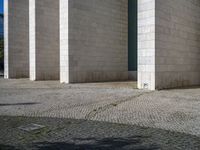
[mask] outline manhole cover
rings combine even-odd
[[[37,124],[28,124],[28,125],[17,127],[21,130],[26,131],[33,131],[38,130],[44,128],[45,128],[45,126]]]

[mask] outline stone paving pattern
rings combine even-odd
[[[81,120],[53,118],[27,117],[9,117],[1,116],[0,119],[2,123],[0,125],[0,149],[3,150],[66,150],[200,150],[200,141],[199,137],[191,135],[176,132],[172,132],[160,129],[149,128],[129,125],[117,124],[102,122],[91,121]],[[23,131],[18,129],[19,126],[34,123],[45,125],[44,129],[29,132]]]
[[[131,82],[95,83],[81,84],[60,84],[56,81],[46,82],[31,82],[27,80],[8,80],[0,79],[0,116],[17,116],[40,117],[70,118],[92,120],[126,124],[135,125],[146,127],[158,128],[200,136],[200,88],[196,87],[188,89],[179,89],[158,91],[152,92],[134,89],[137,83]]]

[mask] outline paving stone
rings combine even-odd
[[[200,150],[200,141],[199,137],[191,135],[178,132],[172,132],[156,128],[151,128],[143,127],[132,125],[116,124],[105,122],[90,121],[84,120],[66,119],[62,118],[28,117],[12,117],[0,116],[0,120],[3,122],[0,125],[0,149],[3,150],[36,150],[56,150],[97,150],[162,150]],[[46,128],[40,130],[40,132],[23,132],[20,130],[16,130],[15,127],[21,124],[29,123],[30,122],[37,122],[38,124],[42,124],[46,126]]]
[[[43,128],[45,128],[45,126],[37,124],[32,124],[34,123],[26,125],[24,125],[17,128],[24,131],[29,131],[27,132],[32,131],[39,130]]]
[[[146,127],[158,128],[167,130],[200,136],[200,88],[196,87],[185,89],[180,89],[157,91],[152,92],[134,89],[133,86],[137,84],[132,82],[116,83],[118,82],[110,83],[101,83],[79,84],[61,84],[57,81],[39,82],[31,82],[27,80],[8,80],[0,79],[0,115],[5,116],[18,116],[41,117],[70,118],[92,120],[128,124]]]

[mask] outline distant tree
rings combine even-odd
[[[4,40],[2,37],[0,40],[0,71],[3,70],[4,66]]]
[[[0,41],[0,65],[2,65],[4,56],[4,39],[2,35],[4,34],[2,33],[1,32]],[[0,14],[0,19],[3,20],[4,16],[3,14]],[[1,23],[3,23],[2,21]],[[1,30],[2,30],[2,29],[1,28]]]
[[[1,39],[0,40],[0,59],[1,61],[4,57],[4,42],[3,38]]]
[[[4,66],[4,44],[3,29],[3,24],[2,26],[3,22],[3,18],[4,18],[3,14],[0,14],[0,19],[1,23],[0,28],[0,71],[3,70]]]

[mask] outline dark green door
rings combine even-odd
[[[137,0],[128,0],[128,67],[129,71],[137,71]]]

